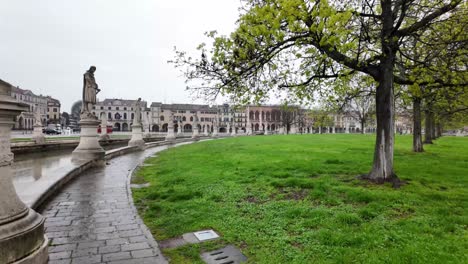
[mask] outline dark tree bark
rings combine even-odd
[[[364,134],[365,132],[365,120],[363,117],[361,120],[361,134]]]
[[[442,135],[442,125],[440,121],[439,121],[436,126],[436,132],[438,137],[441,137]]]
[[[417,97],[414,97],[413,100],[413,151],[416,152],[424,152],[422,139],[421,114],[421,98]]]
[[[433,111],[431,111],[431,122],[432,120],[431,127],[431,136],[433,140],[436,140],[437,139],[436,132],[436,124],[435,115]]]
[[[395,175],[393,167],[394,139],[394,78],[393,74],[396,56],[397,42],[393,37],[393,27],[394,21],[392,11],[392,6],[391,1],[381,1],[382,7],[382,24],[381,41],[383,56],[382,56],[378,74],[375,79],[378,83],[376,94],[376,105],[377,123],[376,140],[373,164],[371,171],[367,176],[369,180],[379,183],[388,182],[393,182],[395,186],[399,178]]]
[[[432,112],[428,109],[426,109],[425,112],[425,137],[424,144],[433,144],[432,139],[433,141],[432,134],[432,126],[433,122],[432,120],[433,116]]]

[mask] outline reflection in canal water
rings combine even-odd
[[[21,154],[15,155],[14,162],[12,167],[14,184],[16,189],[21,189],[28,188],[30,184],[40,180],[47,181],[47,177],[54,177],[58,174],[62,174],[64,170],[68,169],[72,166],[71,161],[71,156],[73,149],[68,149],[64,150],[58,150],[42,152]],[[125,146],[123,143],[118,145],[106,146],[105,149],[108,150],[118,148]]]

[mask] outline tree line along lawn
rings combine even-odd
[[[141,166],[133,176],[133,182],[149,182],[151,187],[133,190],[134,200],[141,216],[158,241],[180,236],[184,233],[213,228],[223,239],[206,243],[162,251],[174,263],[203,263],[198,256],[201,252],[232,244],[240,248],[249,259],[249,263],[334,263],[338,262],[381,263],[468,263],[467,214],[468,156],[468,138],[444,137],[425,147],[425,153],[412,153],[412,136],[396,136],[395,151],[395,169],[398,176],[408,184],[394,190],[389,184],[375,185],[365,181],[357,180],[355,176],[367,173],[372,163],[375,135],[326,134],[322,135],[289,135],[240,137],[201,142],[170,149],[146,160],[152,166]]]

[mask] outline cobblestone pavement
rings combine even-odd
[[[138,216],[128,189],[128,176],[131,170],[149,156],[168,147],[156,147],[140,152],[136,152],[112,159],[105,167],[93,168],[78,177],[65,186],[56,196],[45,204],[41,211],[46,218],[46,233],[51,241],[49,248],[50,264],[106,263],[111,264],[123,263],[127,264],[138,263],[167,263],[151,235]]]

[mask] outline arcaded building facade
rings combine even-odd
[[[329,126],[319,128],[314,125],[314,120],[309,111],[297,106],[291,106],[286,109],[281,105],[252,105],[240,107],[233,107],[227,104],[210,106],[201,104],[166,104],[159,102],[154,102],[149,105],[145,100],[140,102],[142,124],[145,133],[167,133],[171,121],[174,132],[179,133],[191,133],[196,123],[199,129],[199,133],[212,134],[215,128],[218,133],[225,133],[256,134],[261,133],[268,134],[299,133],[360,133],[362,129],[359,120],[350,114],[330,114],[331,122]],[[101,120],[105,118],[114,131],[130,131],[135,113],[135,106],[136,100],[116,99],[106,99],[97,103],[93,110],[97,117]],[[399,118],[396,123],[397,130],[409,131],[412,122],[408,117],[403,120]],[[372,119],[366,123],[365,132],[375,132],[375,123]]]

